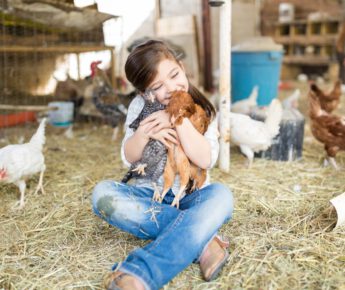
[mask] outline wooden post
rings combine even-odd
[[[154,31],[156,37],[158,34],[158,21],[161,17],[161,5],[160,0],[155,0],[155,14],[154,27]]]
[[[203,36],[204,66],[203,70],[204,74],[204,89],[209,92],[213,92],[212,64],[212,44],[211,35],[210,14],[210,10],[208,4],[208,0],[202,0],[202,22]]]
[[[230,116],[229,118],[230,110],[231,80],[231,9],[232,11],[231,0],[225,0],[223,5],[220,8],[220,25],[219,36],[220,40],[219,53],[220,57],[219,61],[220,69],[219,92],[220,96],[219,112],[220,114],[219,118],[220,138],[220,144],[219,167],[223,172],[229,172],[230,168]]]
[[[81,75],[80,62],[80,54],[78,53],[76,53],[77,67],[77,76],[79,81],[81,79]]]
[[[111,82],[114,89],[117,89],[116,76],[116,49],[114,46],[114,48],[109,50],[111,57]]]

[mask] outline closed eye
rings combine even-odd
[[[171,79],[172,77],[172,79],[178,76],[179,72],[177,72],[173,75],[172,75]]]
[[[155,91],[159,90],[162,86],[163,85],[159,85],[159,86],[153,88],[151,88]]]

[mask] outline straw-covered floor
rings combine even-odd
[[[164,289],[345,289],[345,229],[329,230],[333,220],[321,215],[328,206],[331,198],[345,191],[345,153],[339,153],[336,160],[342,169],[338,171],[321,166],[324,154],[322,145],[313,139],[306,124],[303,160],[289,163],[256,159],[250,170],[245,165],[245,159],[235,147],[231,151],[231,171],[227,175],[216,168],[211,171],[212,179],[228,184],[235,196],[235,208],[233,220],[221,228],[221,232],[231,238],[231,257],[218,279],[209,283],[202,281],[198,264],[193,264],[171,281]],[[111,142],[112,129],[105,126],[75,124],[73,139],[65,138],[62,130],[48,126],[45,150],[47,168],[44,181],[46,195],[32,195],[39,177],[30,179],[25,209],[19,212],[13,211],[11,207],[20,195],[15,185],[1,185],[0,198],[0,289],[99,289],[103,278],[115,261],[121,261],[130,251],[147,243],[104,223],[92,213],[90,199],[91,190],[97,182],[103,179],[120,179],[126,170],[122,165],[119,153],[120,142]],[[22,135],[27,140],[36,129],[36,124],[4,129],[0,146],[16,143]],[[305,112],[305,94],[300,109]]]

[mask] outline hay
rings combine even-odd
[[[344,170],[336,171],[321,166],[324,154],[323,147],[312,138],[306,125],[303,160],[289,163],[255,159],[251,169],[245,168],[246,161],[237,148],[231,148],[231,174],[225,174],[214,168],[211,173],[213,179],[228,184],[234,193],[236,203],[233,220],[221,228],[221,232],[231,238],[231,256],[220,277],[215,281],[207,283],[202,280],[198,265],[193,264],[171,281],[164,289],[321,289],[345,288],[344,268],[345,264],[345,231],[340,228],[330,232],[332,216],[326,215],[330,199],[345,191]],[[104,179],[120,179],[126,170],[122,165],[119,154],[120,142],[111,142],[112,129],[105,126],[97,128],[92,125],[75,124],[73,139],[67,139],[61,130],[48,126],[45,154],[47,162],[45,181],[46,195],[32,196],[39,177],[30,179],[25,209],[21,212],[12,212],[11,207],[18,197],[18,189],[13,185],[1,185],[0,226],[0,289],[100,289],[103,277],[114,263],[121,260],[133,249],[147,243],[108,225],[92,214],[90,199],[91,190],[98,181]],[[27,140],[35,129],[35,124],[22,127],[10,128],[2,132],[1,147],[9,143],[16,143],[22,134]],[[340,166],[345,167],[345,155],[342,151],[336,158]]]

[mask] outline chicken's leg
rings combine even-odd
[[[40,188],[42,193],[42,194],[46,194],[45,193],[43,186],[43,179],[44,171],[46,170],[41,170],[38,184],[34,193],[35,196],[38,192]]]
[[[181,197],[187,186],[188,185],[191,174],[191,168],[190,163],[182,148],[179,145],[178,149],[179,149],[178,153],[175,158],[176,160],[176,165],[178,173],[180,177],[180,188],[178,193],[176,194],[171,206],[176,206],[176,208],[179,208],[179,202]]]
[[[20,210],[24,207],[25,203],[24,199],[26,186],[26,182],[23,180],[18,180],[20,181],[16,181],[14,184],[18,186],[19,189],[21,194],[20,199],[20,200],[16,202],[12,208],[16,210]]]
[[[339,168],[334,157],[328,157],[329,162],[333,167],[335,170],[339,170]]]
[[[173,185],[175,174],[175,172],[173,168],[171,158],[174,158],[170,155],[167,159],[166,165],[164,169],[163,177],[164,183],[162,194],[158,194],[152,198],[156,201],[162,202],[165,196],[170,189]]]
[[[111,139],[112,141],[116,141],[118,137],[119,131],[119,126],[116,126],[113,130],[113,134]]]
[[[248,158],[248,168],[251,168],[253,161],[254,157],[254,153],[249,147],[242,145],[240,145],[240,149],[243,154]]]

